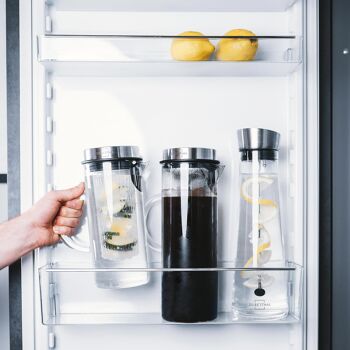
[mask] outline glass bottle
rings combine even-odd
[[[286,317],[288,313],[287,272],[277,269],[286,267],[285,250],[283,236],[281,228],[278,174],[278,167],[279,133],[270,130],[253,128],[238,130],[239,151],[241,155],[240,172],[240,210],[236,266],[251,269],[236,272],[234,280],[233,307],[234,314],[236,318],[271,319],[280,319]],[[265,268],[275,268],[278,270],[258,270]]]
[[[217,267],[217,181],[223,168],[215,158],[215,150],[200,148],[173,148],[164,151],[162,163],[162,230],[163,264],[164,268],[210,268]],[[162,279],[162,315],[165,320],[184,323],[201,322],[212,320],[217,317],[218,292],[218,273],[206,271],[186,271],[182,272],[164,272]]]
[[[108,146],[96,148],[86,149],[84,153],[85,158],[83,162],[85,170],[85,191],[87,202],[87,211],[90,239],[90,247],[82,247],[71,237],[65,237],[65,242],[71,247],[78,250],[91,252],[94,266],[98,268],[148,268],[145,234],[145,227],[142,185],[142,177],[145,166],[139,152],[139,148],[135,146]],[[96,272],[95,278],[98,288],[126,288],[139,286],[147,283],[149,279],[148,272]]]

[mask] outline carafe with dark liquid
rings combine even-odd
[[[162,175],[162,200],[163,268],[217,268],[217,192],[216,183],[222,169],[215,157],[215,150],[198,148],[177,148],[164,151]],[[164,272],[162,279],[162,317],[168,321],[189,323],[210,321],[217,317],[218,288],[218,273],[214,271],[177,271],[175,272]]]

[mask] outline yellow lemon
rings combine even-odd
[[[241,188],[241,195],[243,199],[247,202],[251,204],[256,204],[264,206],[268,206],[277,207],[277,203],[270,199],[258,198],[253,200],[252,195],[252,190],[253,182],[256,181],[262,190],[266,187],[272,184],[273,184],[274,180],[270,178],[262,176],[260,176],[256,179],[252,177],[244,181]]]
[[[257,261],[258,266],[262,266],[268,262],[271,258],[272,253],[271,249],[271,238],[269,233],[263,225],[259,225],[260,231],[260,235],[258,239],[258,245],[256,253]],[[245,270],[241,271],[241,278],[250,278],[255,275],[255,271],[248,271]],[[254,256],[252,256],[245,262],[244,268],[248,268],[252,267]],[[250,238],[252,238],[253,233],[252,231],[249,235]]]
[[[208,60],[213,52],[214,52],[215,48],[210,42],[207,38],[177,38],[173,40],[171,47],[171,54],[174,59],[180,61],[199,61]],[[191,31],[187,31],[178,35],[181,36],[191,36],[200,37],[204,35],[199,32]]]
[[[219,41],[218,45],[216,57],[220,60],[225,61],[246,61],[253,60],[256,54],[258,47],[258,39],[230,38],[224,38]],[[243,29],[235,29],[225,33],[225,36],[256,36],[253,32]]]
[[[271,242],[267,242],[265,243],[264,243],[258,247],[256,257],[257,255],[257,263],[259,267],[263,266],[265,264],[270,260],[272,255],[272,251],[269,249],[271,245]],[[245,278],[250,278],[256,274],[256,271],[244,270],[242,270],[240,274],[242,278],[247,279]],[[248,268],[252,267],[254,257],[252,255],[247,261],[244,266],[245,269],[250,269]]]
[[[104,244],[107,249],[114,250],[125,251],[133,249],[136,244],[137,240],[134,236],[131,231],[133,227],[131,219],[121,218],[117,218],[112,224],[109,231],[104,232]]]
[[[133,224],[132,220],[128,218],[118,218],[114,219],[110,227],[110,232],[113,232],[117,234],[117,236],[125,236],[130,231],[133,226],[132,224]]]
[[[123,251],[129,251],[133,249],[136,245],[137,244],[137,240],[131,237],[120,236],[112,235],[111,233],[107,233],[105,237],[104,245],[108,250]]]
[[[257,252],[257,256],[258,264],[261,265],[262,265],[268,262],[270,257],[271,257],[271,252],[268,253],[270,254],[265,254],[268,252],[267,249],[270,248],[271,243],[270,241],[265,243],[264,243],[258,247]],[[252,265],[253,259],[253,257],[250,257],[244,266],[244,268],[248,268]]]

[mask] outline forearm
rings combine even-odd
[[[7,222],[0,224],[0,269],[12,263],[36,248],[49,245],[55,244],[60,241],[60,235],[71,235],[79,223],[79,219],[82,214],[83,201],[78,198],[84,193],[84,184],[82,183],[77,186],[70,189],[57,191],[52,191],[48,193],[31,208],[20,216]]]
[[[24,255],[37,247],[36,236],[33,232],[33,229],[31,224],[23,215],[16,218],[6,222],[0,224],[0,269],[14,262]]]

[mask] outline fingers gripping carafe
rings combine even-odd
[[[278,152],[280,135],[276,132],[270,130],[253,128],[238,130],[239,149],[241,158],[240,171],[240,213],[236,262],[237,266],[250,269],[235,273],[234,287],[233,310],[236,317],[245,317],[259,319],[277,319],[285,317],[288,313],[287,276],[279,271],[258,270],[262,268],[282,268],[286,266],[284,243],[281,229],[278,175]]]

